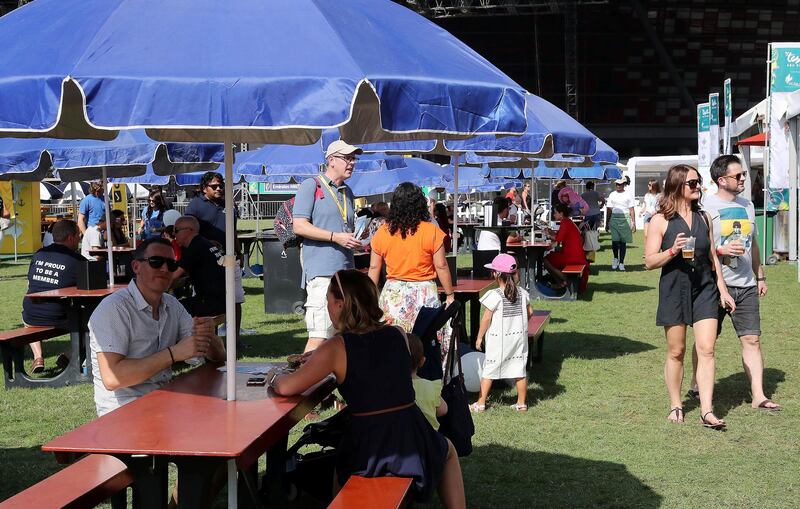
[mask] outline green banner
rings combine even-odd
[[[791,92],[800,89],[800,47],[795,43],[791,46],[785,46],[780,43],[775,43],[772,45],[770,90],[773,92]]]
[[[732,119],[733,115],[732,106],[732,86],[731,79],[729,78],[724,81],[724,117],[727,119]]]

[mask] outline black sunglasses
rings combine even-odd
[[[152,257],[141,258],[137,258],[138,261],[145,261],[149,264],[151,268],[160,269],[166,262],[167,268],[170,272],[176,271],[178,267],[178,263],[175,259],[167,258],[160,256],[150,256]]]
[[[207,187],[212,189],[213,190],[217,190],[224,187],[224,185],[222,184],[208,184]]]
[[[699,179],[690,179],[692,180],[688,180],[684,183],[691,189],[695,189],[703,182]]]

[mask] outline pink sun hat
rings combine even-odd
[[[517,263],[514,257],[508,254],[502,253],[496,256],[491,263],[483,265],[484,267],[497,272],[510,274],[515,272],[517,269]]]

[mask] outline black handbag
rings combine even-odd
[[[444,384],[441,395],[448,407],[448,411],[445,415],[438,418],[440,425],[439,431],[453,443],[455,449],[460,457],[468,456],[473,451],[472,440],[475,430],[469,407],[460,357],[458,353],[458,345],[462,330],[461,313],[457,313],[451,324],[453,331],[445,363]],[[453,369],[456,362],[458,367],[458,374],[453,377]]]

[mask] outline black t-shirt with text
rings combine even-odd
[[[28,288],[27,293],[32,293],[69,287],[77,285],[77,275],[79,268],[79,264],[85,260],[81,255],[65,246],[54,243],[37,251],[32,258],[28,274]],[[67,315],[66,301],[32,300],[26,297],[23,301],[22,319],[27,325],[61,325],[66,321]]]
[[[213,243],[200,235],[196,235],[187,247],[182,249],[179,266],[187,272],[195,291],[194,308],[191,313],[196,316],[210,316],[225,313],[225,273],[224,268],[221,264],[223,255],[219,248]]]

